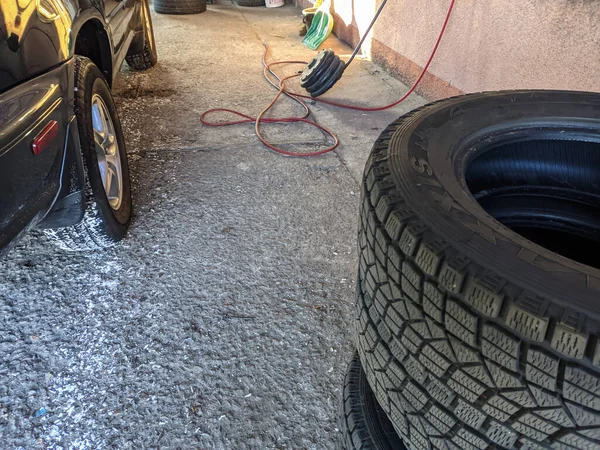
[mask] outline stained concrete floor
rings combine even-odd
[[[342,144],[334,153],[311,159],[284,158],[260,146],[250,125],[209,129],[200,125],[199,114],[211,107],[232,107],[255,115],[274,92],[262,79],[261,58],[264,40],[271,45],[273,59],[309,59],[315,54],[303,47],[297,33],[301,12],[291,6],[275,9],[237,7],[223,0],[203,14],[186,16],[154,15],[160,63],[148,72],[136,73],[125,66],[114,90],[126,137],[134,182],[135,218],[127,240],[115,248],[99,253],[64,253],[34,232],[0,262],[0,448],[218,448],[333,448],[337,440],[337,418],[343,375],[352,352],[353,293],[356,266],[355,247],[359,183],[364,162],[378,133],[397,116],[425,102],[416,95],[394,110],[368,115],[316,104],[312,107],[316,120],[337,132]],[[376,106],[394,100],[407,88],[365,60],[352,65],[329,97]],[[326,143],[322,133],[297,125],[265,126],[266,135],[292,150]],[[294,104],[284,100],[275,112],[279,114],[297,113]],[[333,38],[327,44],[343,55],[351,51]],[[282,72],[291,73],[299,67],[287,67]]]

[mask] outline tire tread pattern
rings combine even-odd
[[[357,282],[357,349],[370,386],[397,431],[409,449],[565,448],[600,448],[600,351],[598,345],[598,324],[515,285],[473,262],[424,224],[404,200],[392,177],[388,161],[389,142],[393,135],[406,129],[426,106],[396,120],[384,131],[375,145],[366,165],[361,198],[359,232],[359,270]]]
[[[340,429],[340,446],[342,450],[406,450],[402,444],[389,421],[373,397],[373,393],[365,379],[365,375],[356,352],[349,365],[345,376],[343,394],[339,417]]]
[[[137,70],[146,70],[154,66],[157,62],[152,53],[151,49],[145,44],[141,53],[126,56],[126,62],[132,69]]]

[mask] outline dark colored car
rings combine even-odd
[[[26,231],[34,227],[40,227],[63,248],[91,250],[109,246],[120,240],[125,234],[131,219],[132,211],[129,174],[124,140],[110,89],[112,83],[124,60],[134,69],[148,69],[156,63],[157,58],[148,0],[0,0],[0,253],[6,252]]]

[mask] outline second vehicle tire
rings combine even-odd
[[[339,417],[341,438],[341,450],[406,450],[382,408],[378,404],[373,392],[368,384],[357,353],[355,353],[349,365],[345,376],[343,394]]]
[[[126,57],[126,61],[130,67],[136,70],[145,70],[154,66],[157,62],[157,52],[151,15],[149,4],[149,0],[143,0],[141,5],[140,14],[140,19],[143,29],[142,33],[143,39],[143,45],[141,53],[129,54]]]

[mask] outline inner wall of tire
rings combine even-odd
[[[465,180],[465,173],[470,163],[487,150],[509,142],[533,140],[572,140],[600,142],[600,98],[599,94],[561,91],[531,91],[527,90],[471,94],[444,100],[418,110],[401,121],[396,131],[389,136],[389,169],[399,193],[425,226],[444,237],[444,242],[454,248],[460,248],[468,259],[479,266],[487,267],[516,286],[541,297],[555,299],[558,304],[579,310],[600,321],[600,304],[597,299],[600,288],[600,271],[553,252],[523,237],[492,217],[477,201],[470,191]]]
[[[485,211],[501,223],[527,239],[547,249],[577,262],[600,269],[600,143],[577,140],[536,139],[501,144],[482,151],[468,163],[465,172],[465,182],[471,193]]]

